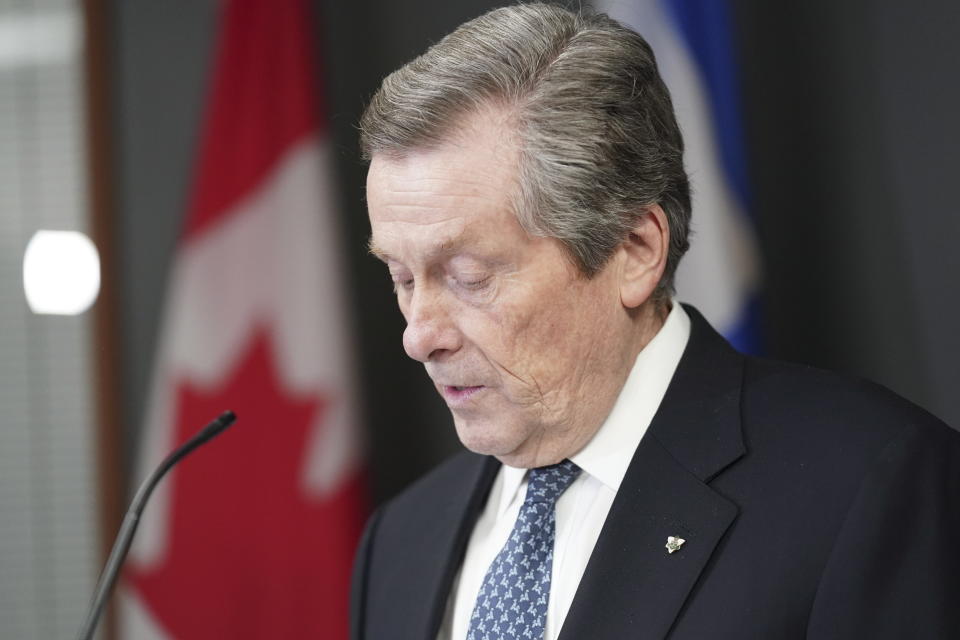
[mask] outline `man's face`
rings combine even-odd
[[[493,111],[471,117],[451,140],[437,149],[413,152],[402,158],[374,156],[368,173],[367,190],[373,252],[387,264],[396,288],[398,303],[407,323],[403,341],[407,355],[421,361],[452,412],[460,440],[472,451],[496,456],[509,465],[524,467],[551,463],[573,454],[589,440],[608,412],[619,386],[610,382],[611,369],[628,367],[619,336],[628,327],[617,284],[617,260],[589,281],[576,272],[556,239],[528,236],[511,212],[510,197],[517,187],[517,154],[507,128]]]

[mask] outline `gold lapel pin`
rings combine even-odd
[[[667,542],[665,546],[669,554],[672,554],[680,549],[682,545],[686,542],[683,538],[672,536],[667,537]]]

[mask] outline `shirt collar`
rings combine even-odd
[[[517,495],[526,477],[527,469],[502,465],[501,470],[502,489],[500,493],[500,499],[497,513],[498,517],[502,516],[517,497]]]
[[[687,343],[690,333],[690,319],[680,304],[674,301],[664,325],[639,354],[609,415],[589,443],[570,459],[586,473],[596,478],[614,492],[618,490],[636,449],[660,405]],[[503,465],[500,473],[501,487],[497,515],[502,515],[517,497],[525,479],[527,470]]]

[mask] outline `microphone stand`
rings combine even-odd
[[[236,415],[231,411],[226,411],[211,422],[189,440],[171,453],[140,486],[125,516],[103,571],[98,581],[93,602],[85,622],[78,636],[78,640],[88,640],[92,638],[103,609],[116,581],[123,562],[128,552],[145,506],[155,487],[166,473],[185,456],[223,431],[236,420]]]

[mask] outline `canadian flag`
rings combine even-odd
[[[138,471],[142,478],[173,448],[225,409],[235,410],[238,424],[184,461],[157,489],[135,539],[121,589],[120,633],[122,638],[346,638],[350,565],[366,509],[357,417],[353,396],[353,372],[330,164],[314,65],[311,21],[305,0],[231,0],[221,5],[221,31],[189,209],[170,280]]]

